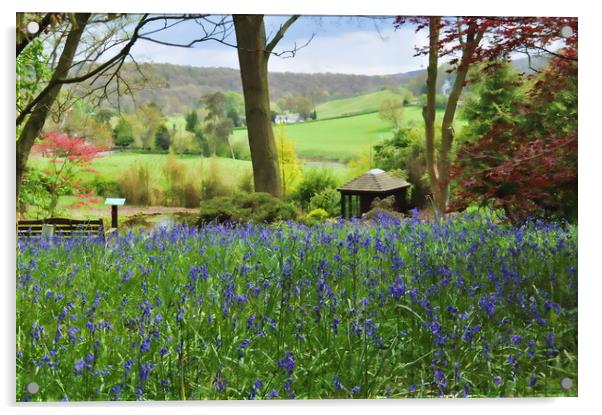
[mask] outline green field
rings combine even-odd
[[[337,160],[347,161],[354,158],[361,152],[376,144],[380,141],[391,137],[393,133],[390,124],[380,119],[377,112],[347,117],[343,117],[319,121],[284,125],[285,136],[292,141],[299,156],[303,158]],[[421,126],[422,120],[421,109],[417,107],[405,107],[402,119],[402,126]],[[232,143],[243,140],[247,141],[247,133],[244,128],[233,132]]]
[[[379,91],[354,97],[329,101],[318,105],[316,108],[316,112],[318,120],[322,120],[327,118],[331,118],[368,113],[369,112],[378,112],[384,99],[402,99],[401,95],[388,90]]]

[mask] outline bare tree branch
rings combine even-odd
[[[266,52],[271,53],[274,48],[283,37],[285,33],[288,29],[301,15],[292,15],[280,28],[272,39],[266,46]]]

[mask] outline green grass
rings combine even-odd
[[[356,157],[361,152],[376,144],[380,141],[392,137],[393,132],[389,123],[380,119],[377,112],[359,115],[311,122],[283,125],[286,136],[294,143],[298,155],[303,158],[337,160],[347,161]],[[401,126],[422,126],[421,108],[416,107],[405,107],[402,119]],[[247,140],[247,133],[245,129],[233,131],[232,142]],[[280,127],[275,127],[275,132]]]
[[[401,95],[388,90],[379,91],[354,97],[329,101],[318,105],[316,109],[318,120],[343,116],[354,115],[379,111],[382,102],[386,99],[402,99]]]

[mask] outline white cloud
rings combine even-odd
[[[405,28],[398,30],[391,28],[378,32],[373,29],[365,30],[347,31],[333,35],[318,35],[304,48],[298,51],[294,58],[285,58],[274,56],[270,57],[269,70],[275,72],[302,72],[307,73],[326,72],[376,75],[398,73],[419,69],[427,63],[425,57],[414,57],[414,46],[426,44],[426,33],[422,32],[417,34],[411,29]],[[203,43],[194,48],[183,48],[171,47],[149,42],[140,42],[133,50],[135,58],[141,61],[164,62],[183,65],[238,68],[237,54],[234,48],[212,42]],[[293,48],[293,41],[285,37],[278,46],[277,51],[289,50]],[[304,43],[307,39],[295,39],[298,46]]]
[[[377,75],[405,72],[418,69],[427,62],[423,57],[414,57],[416,44],[422,45],[426,40],[426,36],[421,33],[416,34],[413,30],[405,29],[396,30],[392,29],[378,33],[373,30],[349,32],[334,36],[315,37],[306,48],[299,50],[294,58],[286,59],[275,57],[270,58],[270,70],[275,71],[306,72],[329,72]],[[284,40],[278,49],[285,50],[293,45]]]

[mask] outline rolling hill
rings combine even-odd
[[[378,111],[384,99],[400,99],[401,95],[387,89],[375,92],[361,95],[354,97],[328,101],[317,106],[316,109],[317,119],[323,119],[360,114]]]

